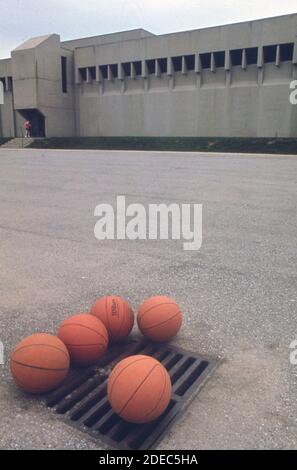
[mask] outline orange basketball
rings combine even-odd
[[[101,320],[107,329],[111,341],[114,342],[120,341],[129,335],[133,327],[134,321],[134,315],[131,307],[126,300],[118,296],[106,296],[96,301],[89,313],[93,315]]]
[[[100,320],[93,316],[86,313],[82,313],[73,316],[65,320],[60,326],[57,335],[65,344],[69,352],[71,360],[81,365],[87,365],[96,362],[106,351],[108,344],[108,334],[106,328]]]
[[[172,393],[172,387],[170,378],[168,372],[161,363],[152,357],[141,355],[135,355],[127,358],[118,363],[111,373],[108,382],[108,398],[112,408],[122,419],[134,423],[146,423],[157,419],[166,409],[170,401]]]
[[[162,296],[156,296],[145,301],[139,308],[137,320],[139,328],[143,334],[145,336],[153,341],[160,342],[168,341],[176,335],[180,329],[182,324],[182,314],[180,308],[174,300],[168,297]]]
[[[12,375],[17,385],[26,391],[32,393],[43,393],[54,389],[62,382],[68,373],[70,361],[68,352],[65,346],[60,339],[52,335],[44,333],[38,333],[26,338],[19,343],[11,355],[10,366]]]

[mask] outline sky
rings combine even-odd
[[[161,34],[192,29],[280,15],[297,12],[297,0],[291,0],[130,0],[0,0],[0,58],[10,57],[10,51],[31,37],[53,33],[60,34],[62,40],[84,37],[143,27],[156,34]]]

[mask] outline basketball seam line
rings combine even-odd
[[[105,313],[107,324],[108,331],[110,335],[111,336],[112,336],[111,333],[111,329],[109,320],[108,311],[108,296],[106,296],[105,299]]]
[[[155,328],[159,326],[163,325],[168,322],[174,318],[179,314],[182,312],[180,311],[177,312],[177,313],[168,319],[161,323],[159,323],[150,327],[145,328],[141,327],[142,330],[144,331],[151,330],[149,329]]]
[[[123,300],[125,299],[122,299],[123,303],[123,312],[121,324],[117,332],[117,335],[120,335],[123,324],[125,319],[126,313],[127,310],[128,312],[128,308],[125,301]]]
[[[125,409],[131,401],[142,386],[151,374],[155,368],[159,367],[159,364],[155,364],[140,384],[127,401],[123,408],[120,410],[119,415],[124,412]]]
[[[67,326],[79,326],[87,329],[95,333],[100,336],[106,341],[107,341],[105,337],[100,333],[95,330],[94,329],[79,323],[67,323],[65,324],[60,326],[59,331],[63,328]],[[103,324],[102,321],[101,323]],[[59,332],[58,333],[59,335]]]
[[[52,348],[57,350],[61,352],[69,359],[69,356],[67,352],[55,346],[41,343],[39,345],[39,343],[37,344],[30,344],[23,346],[19,348],[17,348],[13,351],[13,355],[18,352],[29,347],[38,346],[43,346]]]
[[[123,326],[126,314],[130,317],[132,323],[132,327],[130,328],[130,332],[128,333],[129,335],[133,327],[134,323],[134,316],[131,312],[132,309],[129,303],[123,299],[122,299],[124,303],[124,309],[122,322],[120,327],[118,331],[118,334],[120,334]]]
[[[141,318],[148,313],[148,312],[157,307],[160,307],[164,305],[178,305],[174,302],[163,302],[165,303],[161,303],[153,306],[147,309],[146,311],[139,315],[139,318]]]
[[[153,413],[159,405],[162,399],[165,392],[166,385],[167,379],[165,371],[163,369],[164,377],[164,383],[161,395],[157,403],[153,409],[149,412],[144,415],[141,419],[142,419]]]
[[[136,359],[132,362],[127,365],[121,370],[116,378],[117,380],[124,370],[125,370],[131,365],[137,362],[151,358],[148,356],[143,357]],[[109,394],[112,399],[112,392],[114,387],[114,383],[113,383],[110,390],[110,394]],[[112,372],[112,375],[115,370],[117,366],[116,365]],[[120,363],[116,364],[119,365]]]
[[[37,369],[41,370],[56,371],[64,371],[69,369],[67,368],[50,368],[42,367],[31,365],[25,364],[23,363],[12,359],[12,362],[19,365],[29,368]]]

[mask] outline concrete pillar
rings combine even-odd
[[[185,56],[182,56],[182,74],[187,74],[187,67],[186,63]]]
[[[112,70],[110,65],[108,65],[108,78],[107,76],[108,81],[113,81],[113,77],[114,79],[113,75]]]
[[[212,73],[215,73],[216,72],[216,68],[215,59],[214,53],[211,53],[211,58],[210,69]]]
[[[173,66],[171,57],[170,56],[167,60],[167,74],[168,76],[172,76],[173,74]]]
[[[91,83],[92,81],[91,72],[90,74],[90,69],[91,68],[87,67],[86,72],[86,81],[87,83]]]
[[[75,84],[80,85],[81,83],[81,77],[79,69],[76,66],[75,71]]]
[[[246,70],[247,66],[247,58],[246,49],[243,49],[242,58],[242,69],[245,70]]]
[[[148,78],[148,74],[147,65],[145,60],[143,60],[142,63],[142,78],[146,79]]]
[[[297,79],[297,39],[294,44],[293,57],[293,79]]]
[[[297,42],[296,40],[294,44],[293,59],[293,64],[297,64]]]
[[[259,69],[258,72],[258,85],[262,85],[263,84],[264,76],[264,72],[263,68],[264,62],[264,50],[262,46],[261,45],[258,49],[258,60],[257,65]]]
[[[279,67],[280,67],[280,45],[277,46],[276,57],[276,66]]]
[[[261,45],[258,49],[258,57],[257,66],[260,68],[262,68],[264,64],[264,51],[262,46]]]
[[[196,55],[195,53],[195,71],[198,75],[201,71],[201,69],[200,56],[198,52]]]
[[[230,50],[227,50],[225,54],[225,69],[226,71],[230,71],[231,67],[231,59]]]
[[[102,83],[104,79],[103,80],[103,76],[100,66],[98,68],[98,79],[99,83]]]
[[[133,79],[137,78],[136,77],[135,67],[132,61],[130,65],[131,67],[131,78]]]
[[[155,62],[155,76],[157,77],[161,77],[161,73],[160,66],[158,59],[156,59]]]
[[[124,80],[124,76],[122,64],[120,62],[118,65],[118,79],[120,80]]]

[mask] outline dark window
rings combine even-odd
[[[118,78],[118,66],[117,64],[114,64],[110,65],[110,67],[112,74],[114,78]]]
[[[195,68],[195,55],[187,55],[186,54],[185,59],[187,70],[194,70]]]
[[[96,67],[94,66],[95,67],[90,67],[89,69],[89,73],[92,80],[96,80]]]
[[[273,46],[265,46],[264,49],[264,62],[267,63],[275,63],[276,61],[277,46],[275,45],[271,45]]]
[[[242,56],[243,50],[241,49],[237,49],[239,50],[232,50],[231,53],[231,62],[232,66],[237,66],[242,65]]]
[[[163,73],[167,73],[167,59],[165,58],[160,58],[162,59],[158,59],[159,66],[160,68],[160,72]]]
[[[292,43],[288,44],[284,44],[280,45],[280,60],[283,61],[292,61],[293,59],[294,44]]]
[[[141,61],[138,61],[133,63],[134,65],[135,75],[137,76],[141,76],[142,72],[142,66]]]
[[[256,47],[254,48],[247,48],[246,51],[246,55],[247,63],[248,65],[257,64],[258,58],[258,48]]]
[[[151,74],[155,74],[156,70],[156,65],[155,60],[147,60],[146,62],[148,70],[148,73]]]
[[[221,68],[225,66],[225,52],[223,51],[219,51],[214,53],[215,63],[216,67]]]
[[[8,77],[8,90],[11,91],[12,91],[13,87],[13,81],[12,77]]]
[[[203,53],[205,54],[200,54],[201,65],[202,69],[210,69],[211,65],[211,53]]]
[[[107,79],[108,77],[108,66],[106,65],[103,65],[99,66],[100,71],[103,79]]]
[[[176,57],[172,57],[172,62],[174,71],[177,72],[181,71],[182,69],[182,57],[180,56]]]
[[[87,69],[85,68],[80,68],[79,70],[80,76],[83,81],[86,81],[87,79]]]
[[[125,77],[130,77],[131,75],[131,64],[130,62],[128,63],[123,63],[122,65]]]
[[[61,64],[62,82],[62,91],[63,93],[67,93],[67,58],[63,56],[61,58]]]

